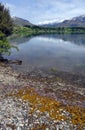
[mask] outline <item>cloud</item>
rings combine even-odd
[[[14,10],[16,10],[16,6],[12,4],[6,3],[5,5],[10,11],[11,9],[11,14],[14,14]]]
[[[45,12],[44,18],[48,18],[46,19],[52,18],[53,19],[55,17],[61,20],[61,19],[65,20],[63,19],[69,19],[76,16],[83,14],[85,14],[85,8],[84,10],[85,6],[84,8],[85,2],[84,0],[63,0],[59,1],[61,0],[57,1],[54,0],[50,2],[51,6],[51,8]],[[43,18],[43,16],[41,21],[42,23]],[[47,0],[46,2],[48,2]]]
[[[22,0],[15,1],[11,0],[12,1],[8,0],[3,0],[3,2],[7,3],[7,5],[11,11],[12,16],[15,16],[13,15],[27,19],[31,22],[35,24],[42,23],[40,22],[45,23],[46,23],[54,21],[54,23],[57,19],[57,21],[61,20],[60,21],[65,19],[69,19],[76,16],[80,15],[85,14],[85,0],[26,0],[22,1]]]
[[[58,18],[56,19],[50,19],[52,20],[49,19],[45,21],[39,22],[38,25],[46,24],[50,23],[51,24],[55,22],[58,22],[56,23],[61,22],[65,19]]]

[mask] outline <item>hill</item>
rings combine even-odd
[[[17,17],[14,17],[12,18],[14,25],[25,26],[31,26],[32,27],[36,25],[34,25],[30,22],[27,20]]]

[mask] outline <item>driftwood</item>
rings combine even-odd
[[[22,63],[22,61],[20,60],[16,60],[12,61],[14,60],[10,60],[2,58],[1,57],[0,62],[12,64],[21,65]]]
[[[21,65],[22,63],[22,61],[20,60],[13,60],[15,61],[9,60],[8,63],[13,64]]]

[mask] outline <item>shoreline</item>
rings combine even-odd
[[[29,130],[34,130],[32,129],[38,130],[38,126],[42,130],[48,130],[45,128],[51,129],[51,126],[58,129],[59,127],[66,128],[68,125],[68,129],[75,130],[78,128],[80,130],[84,130],[85,126],[84,127],[84,122],[85,102],[85,90],[84,83],[82,86],[80,81],[80,83],[76,83],[74,82],[77,77],[77,82],[79,77],[73,75],[62,73],[56,75],[52,77],[53,76],[47,77],[42,77],[38,75],[37,76],[33,74],[32,75],[28,75],[21,73],[19,73],[14,70],[8,65],[3,64],[1,65],[0,66],[0,100],[0,104],[3,104],[4,106],[1,105],[0,109],[2,114],[3,110],[3,106],[5,108],[10,105],[10,110],[11,110],[13,106],[12,102],[14,102],[15,106],[14,112],[17,119],[16,110],[17,108],[15,107],[17,103],[20,105],[20,109],[22,110],[22,104],[24,104],[23,108],[24,107],[26,107],[25,111],[23,110],[24,113],[26,111],[27,118],[28,122],[30,122],[30,119],[28,119],[29,114],[32,119],[32,121],[25,126],[24,125],[21,120],[21,117],[18,123],[19,127],[18,125],[17,127],[17,123],[10,123],[10,122],[8,118],[0,118],[0,122],[1,122],[3,127],[10,128],[14,127],[14,130],[19,128],[23,128],[27,130],[29,127]],[[38,116],[37,117],[38,122],[36,123],[35,119],[33,122],[34,116]],[[9,122],[6,126],[3,125],[2,120],[6,122]],[[10,118],[11,122],[13,117],[11,114]],[[59,111],[59,115],[55,112]],[[43,116],[44,120],[43,122],[42,120],[42,116]],[[51,109],[53,110],[52,115],[51,113]],[[8,117],[8,111],[6,114]],[[75,114],[75,117],[71,116]],[[52,122],[52,123],[50,127],[50,122]],[[43,107],[40,107],[40,103],[41,105]],[[30,109],[29,112],[28,111],[27,113],[28,109]],[[78,115],[79,111],[81,111],[80,114],[79,113]],[[69,75],[70,75],[70,79],[69,80]],[[40,121],[45,123],[39,123],[41,122]],[[26,124],[26,121],[23,122]],[[61,108],[62,112],[60,112]],[[68,115],[67,117],[67,113],[69,113]],[[57,116],[59,117],[55,117],[55,115]],[[30,124],[32,125],[30,128]],[[18,109],[17,111],[20,112]],[[66,113],[64,113],[65,110]],[[30,114],[31,111],[31,116]],[[60,116],[63,115],[65,116]]]

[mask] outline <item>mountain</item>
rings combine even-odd
[[[41,25],[44,27],[85,27],[85,15],[80,15],[82,16],[75,17],[71,19],[67,20],[65,20],[62,22],[58,23],[56,22],[49,24]]]
[[[30,22],[27,20],[17,17],[14,17],[12,18],[14,25],[25,26],[31,26],[32,27],[36,25],[34,25]]]
[[[42,27],[85,27],[85,15],[80,15],[82,16],[75,17],[71,19],[63,20],[65,21],[59,22],[58,21],[51,23],[53,22],[46,24],[38,25],[38,26],[33,24],[27,20],[17,17],[13,17],[12,20],[13,18],[13,23],[16,25],[22,26],[26,26],[30,27],[28,26],[33,27],[39,27],[37,26]]]

